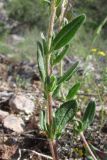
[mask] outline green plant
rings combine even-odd
[[[46,37],[42,34],[41,41],[37,43],[37,57],[38,67],[42,83],[43,83],[44,89],[44,95],[46,99],[47,103],[47,112],[43,111],[41,111],[40,122],[40,128],[44,131],[47,136],[49,140],[51,152],[52,154],[53,160],[58,160],[57,150],[56,145],[56,140],[60,138],[63,131],[67,123],[71,121],[74,122],[73,120],[76,115],[77,109],[77,104],[76,100],[73,99],[74,97],[77,93],[80,87],[80,83],[78,83],[71,87],[64,99],[62,98],[63,103],[55,110],[57,111],[53,111],[52,104],[54,97],[58,95],[57,94],[61,86],[61,85],[70,80],[73,75],[77,70],[78,64],[78,62],[75,63],[62,75],[57,76],[53,74],[53,69],[55,65],[59,63],[67,52],[67,50],[71,41],[80,27],[84,22],[85,20],[85,16],[84,14],[80,15],[71,21],[64,25],[64,23],[62,26],[59,32],[54,32],[54,30],[55,20],[59,17],[56,17],[56,12],[58,8],[59,5],[63,4],[63,1],[59,0],[52,0],[47,2],[50,4],[50,18],[48,32]],[[95,111],[91,110],[88,106],[89,114],[85,113],[86,117],[86,119],[84,115],[84,127],[86,130],[86,126],[91,123],[90,122],[91,114]]]
[[[77,134],[79,134],[83,141],[90,154],[94,160],[97,160],[90,147],[85,138],[84,133],[84,132],[89,126],[92,122],[94,118],[95,114],[95,102],[94,101],[90,101],[87,107],[82,119],[75,119],[74,125],[74,129]]]

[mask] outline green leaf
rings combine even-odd
[[[71,22],[64,26],[61,31],[57,34],[52,43],[51,50],[57,50],[69,43],[69,40],[70,42],[75,35],[78,30],[85,20],[86,16],[83,14],[77,17]]]
[[[63,50],[58,54],[56,54],[54,59],[53,60],[52,66],[53,64],[53,66],[60,62],[63,58],[67,52],[69,48],[69,45],[68,45],[66,46],[65,46]]]
[[[46,76],[44,63],[43,54],[43,50],[42,46],[40,42],[38,42],[37,45],[37,59],[38,67],[40,75],[41,78],[43,82],[45,82],[45,78]]]
[[[82,121],[78,119],[74,119],[73,125],[74,129],[74,131],[76,134],[80,134],[83,130],[83,125]]]
[[[58,85],[65,81],[68,81],[76,71],[77,69],[77,67],[79,63],[77,62],[73,64],[68,70],[68,71],[65,72],[63,76],[59,78],[58,83]]]
[[[50,0],[44,0],[44,2],[47,2],[50,6]]]
[[[62,131],[65,127],[68,122],[72,119],[73,119],[74,115],[75,116],[77,109],[77,104],[75,100],[71,100],[73,101],[69,101],[64,103],[59,107],[55,113],[55,123],[57,124],[56,128],[56,132],[55,133],[57,138],[59,138],[62,132]]]
[[[67,100],[73,99],[74,97],[77,93],[80,88],[80,83],[76,83],[69,91],[66,97]]]
[[[46,87],[48,90],[48,92],[54,92],[55,88],[56,90],[57,84],[57,80],[55,76],[53,75],[49,76],[51,77],[48,76],[45,83],[47,87]]]
[[[63,0],[56,0],[56,4],[57,8],[58,6],[61,2]]]
[[[46,112],[45,111],[41,111],[40,114],[40,129],[44,131],[46,130]]]
[[[60,87],[60,85],[58,85],[54,91],[52,96],[55,97],[53,98],[59,97]]]
[[[90,124],[91,124],[93,120],[94,119],[96,106],[94,101],[90,101],[87,107],[82,120],[83,124],[83,130],[87,129],[87,126],[88,128]]]
[[[43,47],[42,52],[43,50],[44,55],[46,55],[48,53],[47,42],[45,37],[43,33],[41,33],[41,35]]]

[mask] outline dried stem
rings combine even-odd
[[[90,154],[93,158],[94,160],[98,160],[97,159],[91,149],[85,138],[84,134],[82,132],[80,135],[82,139],[88,150]]]
[[[37,152],[33,150],[27,149],[21,149],[21,151],[25,151],[32,152],[32,153],[44,158],[51,159],[51,160],[54,159],[50,156]]]

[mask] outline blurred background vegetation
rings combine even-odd
[[[3,8],[0,12],[1,12],[0,17],[0,52],[5,54],[9,54],[10,56],[14,56],[17,58],[32,59],[36,53],[36,43],[40,36],[40,32],[42,32],[46,33],[48,24],[49,16],[48,4],[47,4],[41,0],[4,0],[4,1],[0,3],[3,3]],[[71,7],[70,8],[68,14],[69,17],[74,17],[82,13],[85,13],[87,17],[87,21],[81,29],[81,30],[77,35],[74,40],[71,46],[70,54],[72,55],[76,55],[84,57],[84,58],[91,53],[90,52],[91,48],[99,48],[97,49],[106,51],[107,47],[107,24],[106,20],[107,14],[107,1],[105,0],[70,0]],[[4,15],[4,20],[3,18]]]

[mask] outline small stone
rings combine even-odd
[[[33,113],[34,109],[35,109],[35,105],[33,101],[32,101],[28,98],[23,95],[15,95],[17,96],[13,96],[10,100],[9,103],[10,107],[14,110],[16,110],[16,113],[18,111],[22,111],[26,113],[26,114],[30,114]]]
[[[102,128],[101,130],[103,133],[107,133],[107,121]]]
[[[23,120],[19,117],[17,117],[11,114],[12,115],[7,116],[3,121],[3,123],[4,127],[5,127],[14,131],[18,133],[19,133],[23,132],[23,128],[25,125]]]
[[[10,114],[8,112],[0,110],[0,122],[2,122],[4,118],[8,116]]]

